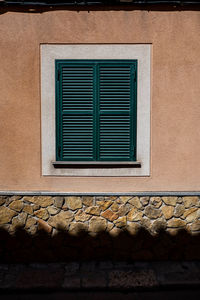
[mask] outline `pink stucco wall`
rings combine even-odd
[[[126,192],[149,191],[199,191],[200,165],[200,132],[199,128],[200,116],[200,11],[122,11],[118,10],[102,11],[88,11],[60,10],[50,12],[36,13],[8,12],[0,15],[0,108],[0,134],[1,138],[0,155],[0,190],[14,190],[80,192]],[[41,172],[41,127],[40,68],[40,47],[41,43],[148,43],[152,43],[151,127],[151,177],[117,177],[107,178],[99,177],[93,178],[89,177],[42,177]]]

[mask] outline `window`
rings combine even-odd
[[[80,161],[111,162],[123,162],[136,160],[136,127],[137,67],[137,60],[59,60],[55,61],[56,69],[56,161],[71,161],[75,162]]]
[[[150,65],[151,45],[114,45],[62,45],[48,44],[41,46],[41,118],[42,132],[41,136],[42,154],[42,175],[53,176],[150,176]],[[130,167],[129,163],[133,165],[138,161],[142,163],[140,168]],[[65,168],[59,167],[59,163],[65,163]],[[86,86],[82,87],[83,82],[91,83]],[[81,162],[85,165],[82,167],[76,166]],[[117,83],[118,90],[114,87]],[[90,164],[95,164],[91,168]],[[86,74],[80,76],[77,74]]]

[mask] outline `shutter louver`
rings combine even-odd
[[[57,160],[70,161],[130,161],[136,160],[135,144],[136,142],[136,89],[135,74],[137,61],[119,60],[87,60],[57,61],[57,70],[59,75],[56,83],[57,99]]]
[[[64,115],[63,118],[63,133],[62,131],[63,139],[63,157],[64,159],[73,158],[76,160],[78,158],[92,158],[93,156],[93,117],[88,115],[89,116],[71,115]]]

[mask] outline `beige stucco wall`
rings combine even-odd
[[[200,27],[200,11],[176,11],[172,12],[162,11],[78,11],[61,11],[34,13],[8,12],[0,15],[0,84],[1,88],[0,97],[0,134],[1,138],[0,155],[0,190],[14,190],[80,192],[121,192],[152,191],[199,191],[200,165],[200,132],[199,128],[200,112],[200,41],[199,37]],[[151,112],[151,177],[93,177],[45,177],[41,175],[41,116],[40,79],[40,47],[41,43],[148,43],[152,43]]]

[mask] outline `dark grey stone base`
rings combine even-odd
[[[190,290],[200,287],[200,262],[195,261],[189,262],[137,262],[133,263],[105,261],[97,262],[80,262],[41,264],[0,264],[0,290],[2,293],[11,292],[21,293],[31,291],[49,292],[64,291],[99,291],[115,292],[148,291],[178,289],[182,288]]]

